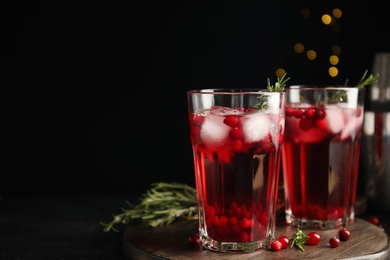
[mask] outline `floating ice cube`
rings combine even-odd
[[[242,124],[245,140],[248,142],[253,142],[262,140],[263,138],[267,136],[270,130],[271,124],[270,120],[269,119],[266,115],[258,113],[254,113],[245,117],[243,120],[243,126]]]
[[[267,107],[268,112],[278,114],[276,113],[280,113],[281,108],[280,107],[280,96],[278,95],[272,95],[268,96],[268,109]]]
[[[326,106],[326,118],[328,125],[329,130],[333,133],[339,133],[344,127],[344,117],[342,111],[343,110],[336,105]]]
[[[227,137],[230,130],[230,127],[223,123],[223,121],[224,117],[210,114],[210,115],[206,117],[202,125],[202,126],[200,134],[203,141],[207,143],[212,144],[220,142],[225,138]]]

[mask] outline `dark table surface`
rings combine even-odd
[[[131,199],[132,203],[138,198],[130,198],[125,195],[100,195],[47,196],[26,196],[0,197],[0,260],[46,259],[54,260],[58,259],[109,260],[124,259],[123,244],[123,234],[125,226],[118,225],[119,232],[103,232],[103,227],[100,222],[108,223],[112,220],[113,214],[121,213],[121,208],[126,206],[125,201]],[[385,231],[390,235],[390,214],[377,214]],[[366,213],[357,217],[366,218],[372,214]]]
[[[1,197],[0,202],[0,260],[49,259],[80,259],[109,260],[124,259],[122,246],[123,242],[123,231],[125,227],[118,226],[119,232],[104,232],[100,222],[109,223],[113,218],[113,214],[121,213],[121,208],[126,206],[125,201],[129,198],[119,195],[82,195],[78,196]]]

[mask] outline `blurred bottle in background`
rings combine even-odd
[[[390,53],[381,52],[374,55],[372,74],[380,74],[377,81],[368,87],[367,97],[365,107],[364,124],[361,148],[359,168],[358,187],[357,195],[367,199],[367,207],[371,212],[390,213]]]

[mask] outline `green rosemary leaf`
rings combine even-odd
[[[295,234],[291,237],[288,239],[291,241],[290,248],[297,247],[299,250],[304,251],[305,251],[303,247],[303,246],[308,238],[310,237],[306,235],[305,235],[302,230],[298,229],[300,228],[298,227],[297,226]]]
[[[368,72],[368,70],[366,70],[363,75],[359,82],[358,82],[357,86],[363,87],[366,86],[373,84],[378,78],[379,76],[379,74],[373,75],[374,74],[370,74],[367,78],[366,76]]]
[[[284,74],[281,78],[277,78],[277,83],[276,81],[275,85],[271,85],[269,77],[267,80],[267,91],[270,92],[281,92],[285,90],[285,87],[288,80],[290,80],[290,77],[286,78],[285,78],[287,74]],[[262,94],[260,94],[258,98],[258,102],[257,104],[253,106],[253,108],[262,110],[267,108],[268,107],[268,103],[267,96]]]

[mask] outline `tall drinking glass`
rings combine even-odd
[[[286,128],[282,155],[283,167],[283,178],[286,206],[285,210],[287,223],[299,227],[330,229],[348,225],[354,221],[354,208],[356,197],[358,170],[362,129],[365,89],[361,87],[341,87],[291,86],[287,89],[286,108]]]
[[[199,215],[199,232],[203,247],[212,250],[222,252],[248,252],[269,247],[269,243],[274,237],[281,157],[281,147],[284,131],[284,92],[270,92],[246,89],[205,89],[201,90],[192,90],[187,92],[190,130],[190,137],[193,150],[195,176]]]

